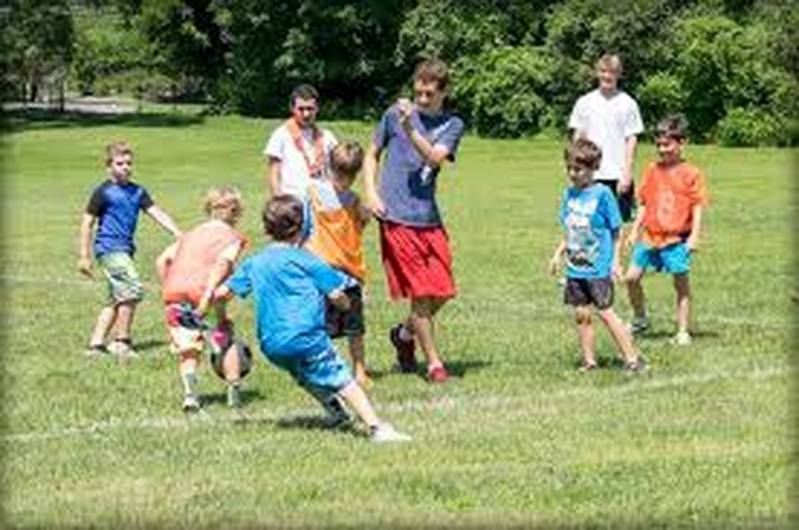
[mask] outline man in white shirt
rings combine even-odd
[[[317,90],[310,85],[302,84],[293,89],[289,100],[291,117],[273,132],[263,152],[267,159],[266,184],[272,195],[289,194],[302,198],[306,198],[308,185],[311,179],[325,177],[329,172],[329,154],[338,141],[330,131],[321,128],[316,125],[319,97]]]
[[[633,166],[638,134],[642,133],[644,129],[638,105],[632,97],[618,88],[618,80],[622,72],[622,65],[618,55],[603,55],[596,64],[598,83],[598,88],[580,97],[573,108],[568,124],[574,138],[585,137],[599,146],[602,152],[601,165],[594,175],[595,181],[607,185],[617,198],[624,222],[631,220],[634,207]]]

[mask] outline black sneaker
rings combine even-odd
[[[399,324],[390,330],[389,338],[396,351],[396,357],[400,371],[404,373],[415,373],[417,370],[417,362],[415,356],[415,343],[413,339],[409,340],[403,340],[400,336],[400,331],[404,324]]]
[[[637,361],[625,363],[623,369],[625,373],[631,374],[635,374],[643,372],[647,369],[646,361],[643,357],[639,356]]]

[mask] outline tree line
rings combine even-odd
[[[726,145],[796,145],[798,136],[796,120],[799,90],[799,3],[774,0],[252,0],[7,0],[0,7],[4,98],[31,98],[42,80],[61,82],[84,94],[133,93],[140,97],[207,102],[211,111],[256,116],[283,116],[287,95],[293,85],[304,81],[316,85],[323,96],[323,118],[371,117],[407,88],[410,75],[419,58],[437,56],[450,63],[455,84],[449,102],[478,134],[494,137],[520,137],[549,128],[562,130],[574,100],[593,85],[593,63],[603,52],[618,53],[624,62],[623,87],[638,100],[648,126],[667,113],[680,112],[688,117],[693,138],[700,141],[716,141]]]

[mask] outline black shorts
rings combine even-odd
[[[618,180],[595,180],[596,183],[599,183],[604,185],[610,189],[617,201],[623,222],[628,222],[632,220],[636,211],[635,188],[634,182],[632,182],[629,190],[621,194],[617,193]]]
[[[614,286],[611,278],[579,279],[568,277],[564,291],[564,303],[568,305],[577,306],[593,305],[598,309],[602,310],[611,307],[613,303],[614,293]]]
[[[355,286],[345,289],[344,292],[350,302],[350,308],[344,312],[336,307],[328,300],[326,304],[326,324],[328,335],[333,338],[356,336],[363,335],[365,331],[362,290],[361,286]]]

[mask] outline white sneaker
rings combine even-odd
[[[628,326],[630,333],[634,335],[642,333],[648,330],[650,326],[650,322],[647,316],[641,317],[634,317],[632,321]]]
[[[140,356],[127,342],[115,340],[108,345],[108,351],[112,354],[117,356],[119,360],[123,361],[129,359],[138,359]]]
[[[404,442],[411,441],[412,438],[408,435],[398,431],[389,423],[384,422],[377,425],[372,431],[370,435],[370,441],[374,443],[381,443]]]
[[[692,338],[689,332],[684,330],[679,332],[670,339],[670,343],[675,345],[682,346],[686,346],[692,344]]]
[[[182,406],[183,412],[191,413],[199,411],[200,407],[199,400],[196,395],[190,394],[185,396]]]

